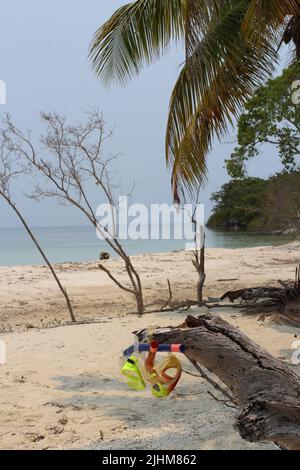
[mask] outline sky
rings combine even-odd
[[[0,117],[9,112],[19,127],[31,130],[37,139],[41,130],[39,119],[39,111],[58,111],[77,123],[83,116],[84,110],[90,107],[99,107],[109,127],[114,129],[114,135],[107,152],[123,154],[118,163],[118,172],[125,187],[135,181],[133,201],[146,204],[157,203],[171,203],[170,173],[165,164],[164,141],[169,99],[183,60],[183,52],[180,46],[172,48],[169,54],[158,62],[144,69],[141,74],[124,88],[118,87],[107,89],[94,74],[87,58],[89,45],[95,30],[120,6],[127,2],[119,0],[1,0],[0,58],[0,80],[5,81],[7,89],[7,105],[0,105]],[[31,225],[36,227],[86,224],[76,209],[59,207],[48,201],[35,203],[24,196],[24,183],[20,180],[13,192],[13,197]],[[208,158],[209,180],[202,193],[207,218],[212,208],[209,196],[228,180],[223,161],[231,154],[232,144],[216,142]],[[279,169],[278,161],[271,149],[266,149],[258,164],[253,161],[248,173],[265,178]],[[14,215],[4,202],[0,200],[0,228],[20,226]],[[236,137],[234,128],[227,140],[232,141]],[[101,202],[95,196],[94,201],[95,207]]]

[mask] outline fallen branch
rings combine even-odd
[[[176,328],[157,330],[152,337],[161,343],[185,343],[187,359],[197,363],[217,376],[229,391],[238,407],[239,413],[236,419],[235,426],[242,438],[251,442],[272,442],[283,448],[291,450],[300,450],[300,378],[282,362],[271,355],[252,341],[238,329],[218,317],[207,315],[196,318],[188,316],[184,324]],[[145,338],[145,329],[138,333],[140,341]]]
[[[191,307],[196,306],[199,304],[195,301],[182,301],[184,302],[175,303],[171,303],[169,307],[162,310],[159,307],[152,310],[147,310],[143,313],[146,315],[148,314],[159,313],[163,313],[179,311],[188,311]],[[136,314],[137,313],[131,312],[127,313],[130,315]]]
[[[240,304],[232,304],[233,308],[238,308],[248,315],[256,314],[260,314],[259,320],[264,320],[269,317],[280,323],[287,323],[300,328],[300,269],[296,268],[296,274],[295,281],[278,281],[281,287],[264,287],[248,288],[227,292],[221,297],[221,301],[227,298],[232,302],[240,299]],[[214,308],[211,305],[207,308]],[[215,305],[219,307],[223,305]]]

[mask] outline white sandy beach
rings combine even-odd
[[[0,449],[21,449],[89,448],[110,449],[257,449],[272,448],[272,445],[245,443],[233,429],[235,411],[211,398],[207,391],[214,391],[201,379],[184,374],[174,393],[166,400],[161,401],[153,398],[149,391],[133,392],[121,381],[119,361],[122,350],[132,343],[132,331],[143,327],[177,325],[183,321],[185,313],[162,313],[146,315],[142,318],[125,314],[135,309],[132,300],[109,282],[93,263],[61,265],[58,271],[75,304],[78,318],[98,318],[101,323],[73,326],[57,326],[52,328],[32,329],[32,326],[43,326],[68,320],[64,305],[46,269],[42,267],[30,267],[0,268],[1,309],[0,316],[2,331],[0,338],[7,346],[7,364],[1,367],[0,403],[1,415]],[[208,250],[206,295],[218,296],[230,287],[262,284],[282,278],[293,278],[295,266],[300,263],[300,244],[294,244],[277,248],[255,248],[239,250]],[[148,304],[161,305],[167,296],[166,278],[171,280],[175,299],[193,298],[196,277],[190,262],[191,253],[180,252],[160,255],[145,255],[134,258],[135,265],[142,273]],[[291,363],[292,344],[300,333],[297,328],[259,322],[254,318],[243,317],[235,310],[226,310],[219,313],[276,356]],[[106,262],[110,268],[125,278],[119,261],[114,260]],[[206,310],[192,309],[193,314],[202,313]],[[184,361],[184,368],[191,371],[190,365]],[[291,366],[300,375],[300,366]]]
[[[204,293],[205,297],[218,297],[230,289],[264,285],[277,283],[277,279],[294,279],[296,266],[300,264],[300,241],[278,247],[266,247],[235,249],[208,249],[206,256],[207,279]],[[39,266],[0,267],[0,331],[9,331],[13,329],[62,323],[68,320],[68,312],[63,298],[47,267]],[[89,319],[100,318],[104,315],[113,317],[135,311],[136,307],[132,296],[118,288],[98,267],[98,262],[92,263],[68,263],[57,265],[56,270],[72,301],[77,319]],[[140,255],[131,258],[142,279],[145,301],[148,310],[159,309],[168,298],[167,278],[171,282],[174,302],[196,298],[195,287],[198,279],[192,263],[192,252],[181,251],[173,253]],[[106,267],[122,282],[126,284],[129,281],[122,261],[115,259],[104,261]]]
[[[45,330],[2,335],[1,339],[7,342],[7,365],[1,367],[0,405],[1,415],[0,447],[15,449],[93,448],[110,449],[251,449],[273,448],[269,445],[249,444],[243,441],[233,429],[234,411],[210,397],[206,391],[216,392],[203,380],[184,374],[172,397],[162,401],[152,398],[150,391],[136,392],[129,390],[120,378],[119,363],[121,350],[132,343],[131,331],[151,325],[177,325],[184,319],[184,313],[150,315],[141,319],[132,316],[113,319],[103,319],[103,324],[62,327]],[[252,319],[243,318],[229,311],[224,317],[238,326],[252,338],[278,357],[290,362],[291,344],[294,340],[295,328],[261,324]],[[184,368],[191,371],[189,364],[184,361]],[[295,368],[300,374],[300,367]]]

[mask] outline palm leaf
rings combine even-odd
[[[168,49],[171,40],[177,41],[184,36],[185,4],[183,0],[139,0],[119,8],[114,14],[96,33],[91,45],[90,56],[96,74],[102,78],[107,85],[114,80],[123,84],[139,72],[142,66],[151,62],[158,58]]]
[[[168,164],[173,165],[172,178],[175,199],[185,189],[192,192],[206,176],[206,155],[210,150],[215,136],[221,140],[247,100],[272,72],[277,59],[276,49],[292,15],[299,15],[299,0],[137,0],[122,7],[96,32],[91,46],[90,57],[96,73],[107,84],[115,81],[124,84],[139,72],[144,64],[148,64],[158,58],[169,49],[170,41],[185,41],[186,60],[172,95],[166,137],[166,154]]]
[[[264,41],[254,46],[240,37],[240,28],[249,2],[232,2],[233,6],[228,4],[219,11],[219,17],[214,17],[214,21],[210,21],[210,28],[186,63],[175,86],[171,99],[166,138],[166,147],[167,163],[173,165],[172,179],[174,196],[178,197],[178,187],[190,190],[197,189],[200,181],[205,177],[206,164],[205,158],[210,149],[214,136],[220,138],[226,133],[228,126],[232,121],[233,117],[237,116],[248,98],[272,71],[276,55],[274,48]]]
[[[228,2],[228,0],[186,0],[186,19],[185,30],[186,34],[185,38],[186,46],[186,57],[190,57],[198,45],[202,38],[209,30],[212,19],[220,17],[220,13],[222,9]]]
[[[284,28],[289,17],[299,14],[299,0],[251,0],[242,25],[242,30],[246,37],[269,34],[271,30],[275,33]]]

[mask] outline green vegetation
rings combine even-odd
[[[208,223],[208,227],[227,227],[238,226],[247,228],[248,230],[269,232],[290,230],[295,232],[300,230],[300,172],[297,168],[297,159],[300,153],[300,105],[293,104],[293,93],[299,100],[299,89],[294,90],[292,84],[300,79],[300,64],[296,63],[287,68],[281,76],[268,81],[266,85],[257,90],[253,98],[246,104],[245,109],[238,122],[238,145],[226,163],[228,173],[233,179],[211,197],[215,204],[214,212]],[[273,145],[281,160],[284,171],[266,180],[246,177],[247,171],[246,165],[249,160],[258,156],[262,150],[266,153],[267,145]]]
[[[214,228],[219,227],[230,227],[237,226],[244,227],[252,231],[269,232],[290,230],[294,232],[299,232],[300,228],[300,171],[280,173],[267,180],[256,178],[247,178],[239,180],[232,180],[223,186],[220,192],[215,193],[212,198],[215,204],[214,211],[208,222],[208,227]]]
[[[278,50],[282,42],[295,44],[295,53],[293,60],[300,59],[300,28],[298,0],[168,0],[137,0],[119,8],[95,34],[91,47],[90,56],[95,73],[107,84],[114,82],[124,84],[139,73],[144,65],[151,63],[169,51],[171,41],[180,42],[184,45],[185,56],[180,74],[172,94],[166,136],[166,157],[168,164],[172,166],[172,187],[175,201],[184,189],[197,191],[206,171],[206,157],[216,137],[222,139],[226,133],[229,125],[238,117],[248,100],[273,72],[279,59]]]
[[[291,66],[284,71],[282,75],[270,81],[264,86],[259,89],[251,100],[246,104],[245,111],[240,118],[238,122],[238,144],[230,158],[227,162],[227,170],[230,176],[234,178],[240,178],[245,176],[246,172],[246,164],[248,160],[259,155],[263,151],[267,150],[266,143],[275,147],[283,165],[284,169],[288,171],[295,170],[298,157],[300,153],[300,105],[294,105],[292,97],[295,92],[299,99],[299,90],[292,90],[292,85],[296,80],[300,80],[300,64],[298,63]]]
[[[266,186],[264,180],[257,178],[249,178],[241,180],[233,180],[223,186],[220,191],[212,195],[212,200],[215,204],[214,213],[210,218],[208,223],[208,227],[228,226],[228,227],[236,225],[243,227],[247,227],[254,221],[260,217],[264,199]]]

